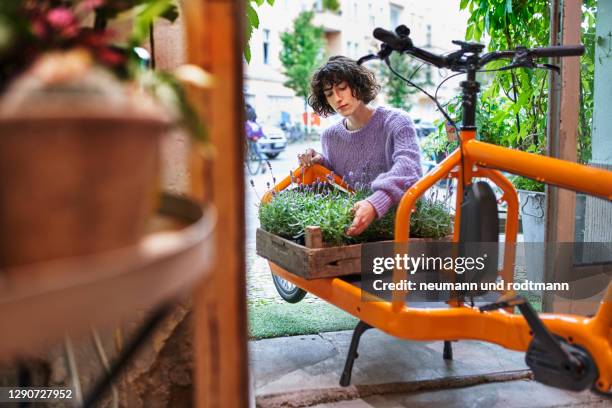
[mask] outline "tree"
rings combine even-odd
[[[310,82],[313,72],[322,64],[324,43],[323,34],[323,29],[312,24],[312,20],[314,15],[313,11],[304,11],[298,15],[294,21],[293,27],[293,31],[288,31],[281,34],[282,49],[280,53],[280,60],[283,66],[285,76],[289,79],[283,84],[294,91],[296,95],[304,99],[304,110],[307,111]]]
[[[274,0],[246,0],[246,14],[247,12],[246,28],[245,43],[244,56],[247,62],[250,62],[251,57],[250,42],[251,37],[254,29],[259,28],[259,17],[255,7],[261,7],[266,1],[271,7],[274,3]]]
[[[338,13],[340,12],[340,5],[339,0],[323,0],[322,3],[323,9]]]
[[[414,100],[410,97],[419,91],[414,87],[411,86],[391,72],[385,64],[381,64],[380,74],[382,86],[388,97],[388,103],[392,106],[408,111],[412,108]],[[417,85],[422,86],[433,85],[427,73],[431,68],[422,64],[409,57],[393,53],[390,57],[390,66],[397,72]]]

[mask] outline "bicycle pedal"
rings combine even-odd
[[[533,337],[525,356],[526,363],[533,372],[535,380],[550,386],[573,391],[581,391],[591,387],[598,377],[598,370],[589,352],[578,345],[568,343],[565,339],[550,332],[528,301],[523,298],[523,302],[517,304],[519,310],[529,325]]]
[[[593,385],[598,377],[598,371],[590,354],[579,346],[570,344],[561,338],[556,337],[557,343],[567,356],[567,358],[560,358],[556,355],[555,351],[550,349],[546,343],[535,337],[530,344],[525,357],[526,363],[533,372],[535,380],[541,383],[558,388],[573,391],[582,391],[587,389]]]

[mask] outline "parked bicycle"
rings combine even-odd
[[[301,142],[305,140],[305,132],[299,124],[294,124],[285,128],[285,134],[287,141],[290,145],[292,143],[297,143]]]
[[[245,142],[245,165],[249,174],[252,175],[256,175],[265,172],[265,160],[264,156],[260,151],[257,141],[264,136],[261,126],[255,122],[248,119],[245,124],[245,133],[246,137]]]

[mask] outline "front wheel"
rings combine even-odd
[[[272,273],[272,278],[277,291],[284,300],[289,303],[298,303],[303,299],[307,292],[288,281]]]
[[[263,174],[263,158],[260,153],[256,142],[252,140],[248,140],[246,155],[245,156],[247,169],[250,175],[256,175],[260,173],[261,170]]]

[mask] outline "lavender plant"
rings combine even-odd
[[[277,193],[269,203],[260,205],[259,210],[259,217],[262,229],[274,234],[300,243],[304,242],[305,227],[310,226],[320,226],[324,242],[331,246],[387,240],[393,239],[396,209],[391,210],[383,217],[373,222],[361,235],[354,237],[346,235],[346,231],[353,221],[352,209],[355,203],[368,197],[372,192],[364,188],[350,194],[340,190],[330,183],[326,182],[307,186],[297,185],[292,188]],[[418,200],[415,211],[411,217],[411,237],[430,238],[438,239],[450,233],[452,221],[445,204],[430,198]]]

